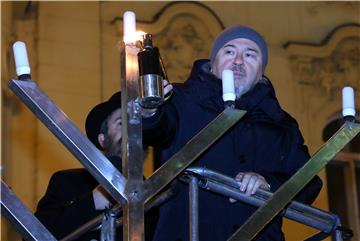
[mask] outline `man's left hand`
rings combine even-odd
[[[258,188],[262,188],[266,190],[270,190],[270,186],[268,182],[266,181],[264,177],[257,173],[251,172],[240,172],[236,175],[235,179],[240,182],[239,183],[239,187],[240,191],[245,192],[245,194],[250,196],[251,195],[255,194]],[[230,202],[235,202],[237,201],[231,198],[230,197]]]

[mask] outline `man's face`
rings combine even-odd
[[[236,99],[240,98],[243,94],[250,90],[260,79],[262,75],[262,54],[259,47],[254,41],[247,39],[241,38],[237,38],[232,40],[228,42],[219,50],[217,54],[214,62],[212,66],[212,71],[214,75],[221,79],[223,70],[228,69],[232,70],[234,74],[234,80]]]
[[[103,149],[109,154],[114,155],[121,156],[121,136],[122,138],[121,129],[121,109],[119,108],[114,111],[110,116],[108,120],[107,125],[108,129],[107,134],[105,137]]]

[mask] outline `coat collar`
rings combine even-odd
[[[222,87],[221,80],[211,73],[209,60],[195,60],[189,79],[185,83],[185,87],[190,93],[197,103],[205,108],[213,111],[220,112],[224,109],[224,103],[222,99]],[[246,110],[250,116],[251,115],[262,112],[272,119],[275,120],[280,120],[284,115],[283,111],[280,106],[276,98],[275,92],[270,80],[263,76],[263,80],[255,85],[253,89],[243,95],[240,99],[236,101],[236,108],[239,109]]]

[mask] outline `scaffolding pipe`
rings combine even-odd
[[[199,241],[199,227],[198,223],[199,217],[199,203],[198,197],[199,193],[198,186],[198,181],[197,177],[193,176],[191,176],[189,186],[190,186],[189,191],[189,219],[190,228],[189,226],[190,234],[190,241]]]
[[[14,227],[22,236],[25,240],[38,241],[46,240],[49,241],[56,241],[55,237],[46,229],[43,225],[32,213],[16,196],[5,183],[1,179],[1,200],[0,198],[1,206],[1,213],[12,223]]]
[[[224,175],[205,168],[195,167],[187,169],[185,173],[180,179],[189,183],[190,183],[192,177],[196,176],[198,180],[198,185],[202,188],[247,203],[253,206],[260,207],[272,196],[272,193],[259,188],[253,196],[248,196],[239,190],[239,182],[233,178]],[[327,233],[333,232],[337,226],[339,218],[334,214],[322,210],[294,201],[293,200],[281,214],[285,217]]]
[[[86,233],[90,231],[98,230],[98,229],[102,228],[102,221],[105,214],[103,213],[89,221],[84,224],[60,240],[61,241],[71,241],[76,239],[80,237]],[[147,203],[145,205],[145,212],[146,212],[161,205],[163,203],[167,201],[175,195],[175,191],[172,189],[168,189],[156,196],[151,200]],[[122,214],[122,210],[121,205],[117,204],[111,209],[115,216],[119,216]],[[123,224],[123,219],[124,218],[120,217],[116,219],[116,228],[121,227]]]

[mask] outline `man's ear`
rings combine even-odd
[[[105,135],[103,134],[99,134],[98,137],[98,141],[101,147],[104,148]]]

